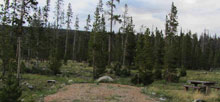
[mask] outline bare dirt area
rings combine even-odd
[[[141,93],[141,88],[136,87],[132,86],[115,84],[98,84],[100,85],[92,84],[74,84],[64,87],[64,88],[59,90],[56,94],[50,95],[44,98],[44,102],[155,102],[155,100]]]

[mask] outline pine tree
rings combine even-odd
[[[43,29],[42,31],[43,26],[41,8],[38,8],[33,15],[33,19],[31,20],[30,25],[31,29],[30,29],[32,32],[31,31],[32,35],[33,36],[29,36],[35,38],[31,40],[30,43],[33,43],[30,46],[32,49],[33,56],[36,60],[36,66],[38,69],[39,65],[38,67],[39,64],[38,61],[39,63],[39,59],[41,52],[42,50],[43,52],[43,45],[45,44],[41,44],[44,42],[40,39],[44,38],[43,33],[42,35],[43,31],[42,33]]]
[[[90,24],[91,20],[90,16],[89,14],[86,20],[86,26],[84,27],[86,31],[89,31],[91,26]]]
[[[50,8],[50,0],[46,0],[46,4],[43,8],[43,15],[44,23],[45,27],[48,27],[48,20]]]
[[[198,39],[197,34],[193,34],[192,41],[192,69],[199,69],[200,67],[201,53],[202,55],[200,44]]]
[[[125,8],[125,9],[123,17],[123,24],[121,28],[123,31],[123,33],[126,33],[126,26],[128,26],[128,16],[127,18],[128,11],[128,7],[126,3]],[[124,35],[122,35],[122,46],[123,52],[123,56],[122,60],[123,58],[122,62],[123,64],[121,65],[125,66],[125,59],[126,55],[125,57],[126,53],[126,45],[125,44],[127,40],[127,36],[125,34],[126,38],[124,41]]]
[[[12,44],[10,40],[10,29],[8,26],[10,25],[11,21],[9,14],[10,4],[9,0],[4,0],[4,4],[2,12],[3,12],[3,16],[1,22],[2,28],[1,26],[0,39],[0,46],[1,56],[0,54],[3,64],[3,73],[1,77],[2,81],[2,86],[0,90],[0,102],[20,102],[20,100],[19,100],[22,94],[22,92],[21,88],[19,84],[19,80],[16,79],[16,76],[14,76],[14,72],[16,71],[12,70],[15,68],[11,67],[14,65],[15,66],[12,60],[16,58],[15,57],[13,54],[14,53],[13,50]],[[7,74],[6,72],[7,70]]]
[[[78,36],[77,32],[78,33],[79,26],[79,22],[78,15],[76,17],[74,28],[75,26],[75,30],[73,44],[73,51],[72,56],[73,60],[76,60],[76,40]]]
[[[164,62],[163,63],[164,53],[164,41],[162,31],[160,32],[157,28],[156,30],[156,34],[154,48],[154,56],[155,54],[154,58],[155,58],[154,64],[154,68],[153,72],[154,76],[154,79],[161,79],[162,77],[162,70]]]
[[[167,17],[166,23],[166,27],[165,34],[166,32],[165,36],[166,34],[165,43],[165,55],[164,59],[165,69],[163,75],[164,73],[164,77],[167,81],[171,82],[178,81],[177,72],[177,56],[176,56],[178,52],[177,51],[176,46],[177,48],[176,40],[176,36],[178,23],[177,18],[177,9],[173,2],[172,4],[171,11],[171,13],[169,15],[169,20]]]
[[[44,44],[43,45],[47,46],[43,49],[45,49],[44,54],[45,54],[44,57],[48,59],[50,51],[50,49],[54,48],[53,47],[52,45],[53,39],[52,40],[53,36],[50,32],[49,30],[50,26],[49,18],[50,6],[50,0],[46,0],[46,4],[43,8],[43,20],[44,26],[43,27],[47,29],[43,29],[44,35],[45,35]]]
[[[60,73],[60,68],[62,64],[61,61],[60,54],[61,52],[58,46],[59,42],[58,43],[59,39],[58,41],[59,37],[58,39],[59,30],[62,24],[62,10],[63,0],[57,0],[56,2],[55,9],[56,7],[54,14],[55,12],[56,17],[55,22],[55,28],[56,34],[55,32],[55,37],[53,37],[52,48],[50,51],[49,60],[49,67],[53,72],[54,76],[55,75]]]
[[[106,41],[107,37],[105,31],[102,31],[105,29],[103,29],[105,25],[103,25],[105,20],[102,19],[104,18],[101,18],[99,10],[100,10],[97,6],[95,13],[95,20],[93,24],[93,28],[92,32],[90,36],[89,45],[89,50],[90,60],[92,60],[93,70],[93,78],[95,79],[97,78],[105,72],[105,67],[107,63],[107,59],[106,61],[107,56],[105,55],[107,55],[106,51],[107,53],[107,48],[106,44],[107,45]]]
[[[115,1],[117,1],[119,4],[120,0],[109,0],[107,3],[108,7],[109,5],[110,11],[108,11],[109,16],[110,14],[110,20],[109,18],[110,22],[110,27],[109,40],[108,45],[109,43],[108,48],[108,54],[109,52],[108,59],[108,65],[110,65],[111,61],[111,54],[112,48],[111,50],[112,45],[110,44],[112,44],[112,40],[113,26],[113,21],[119,21],[120,23],[120,18],[119,20],[120,16],[119,15],[115,15],[114,12],[114,8],[115,10],[116,6],[114,2]]]
[[[189,32],[183,37],[182,44],[182,67],[187,69],[191,69],[192,67],[192,44],[191,40],[192,42],[191,37],[191,32]]]
[[[125,39],[124,51],[125,57],[124,62],[125,64],[123,65],[131,66],[132,64],[132,62],[134,62],[135,51],[136,43],[135,43],[136,41],[134,33],[134,29],[133,20],[131,16],[128,21],[131,21],[129,22],[128,23],[128,24],[126,28],[126,30],[125,34],[126,32]]]
[[[21,58],[21,37],[23,34],[23,25],[25,21],[30,21],[30,17],[31,18],[29,13],[30,9],[35,8],[36,8],[35,6],[39,3],[35,0],[23,0],[19,2],[15,0],[12,4],[11,6],[13,9],[12,26],[18,26],[16,27],[17,43],[17,78],[20,78],[20,70],[21,70],[20,66]],[[18,14],[19,16],[19,17],[17,16]]]
[[[135,63],[138,68],[138,77],[137,82],[134,82],[138,84],[143,83],[145,85],[151,84],[153,81],[153,72],[152,74],[153,66],[154,64],[152,60],[153,60],[153,47],[151,43],[153,43],[149,40],[151,40],[150,35],[150,31],[151,30],[147,29],[144,35],[140,35],[138,40],[136,54]]]
[[[9,0],[4,0],[4,7],[3,5],[1,13],[3,14],[1,22],[2,27],[1,25],[0,40],[0,53],[1,51],[0,55],[2,60],[2,76],[0,76],[0,77],[4,77],[6,73],[9,69],[9,67],[10,59],[14,57],[13,54],[13,48],[11,43],[10,42],[10,28],[8,27],[11,21],[10,16],[8,11],[10,8],[10,4]]]
[[[71,28],[70,26],[72,22],[73,12],[72,13],[71,3],[68,4],[67,15],[67,21],[66,19],[67,26],[67,30],[65,42],[65,46],[64,59],[65,64],[67,61],[67,54],[68,46],[68,42],[69,32]]]
[[[3,80],[3,87],[0,91],[0,102],[21,102],[20,98],[22,94],[22,91],[20,86],[19,85],[19,80],[16,79],[16,75],[15,77],[11,72],[7,75],[6,79]]]

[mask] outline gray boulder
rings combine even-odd
[[[100,77],[97,81],[98,82],[113,82],[114,80],[109,76],[102,76],[104,77]]]
[[[206,102],[206,101],[199,99],[197,99],[192,102]]]

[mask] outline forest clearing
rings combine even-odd
[[[0,102],[220,102],[220,36],[218,35],[220,26],[219,19],[220,2],[213,0],[135,0],[53,0],[0,0]]]

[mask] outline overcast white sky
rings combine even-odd
[[[160,29],[164,29],[165,21],[165,16],[170,12],[171,4],[173,1],[177,7],[178,11],[178,20],[180,24],[179,29],[182,27],[184,31],[186,31],[190,29],[193,32],[201,33],[205,30],[203,29],[208,29],[211,35],[212,34],[220,34],[220,0],[121,0],[120,4],[117,4],[117,12],[118,14],[122,14],[123,8],[126,3],[128,4],[129,10],[129,15],[133,17],[136,31],[139,31],[141,25],[144,25],[150,28],[157,27]],[[84,29],[85,21],[87,17],[88,14],[91,14],[92,18],[97,4],[99,0],[64,0],[65,5],[62,7],[66,9],[68,3],[71,3],[73,8],[74,16],[79,15],[80,21],[80,29]],[[53,21],[53,17],[54,5],[56,1],[57,0],[51,0],[51,9],[50,20]],[[36,0],[39,2],[39,6],[44,6],[46,1],[47,0]],[[103,0],[103,1],[105,5],[107,0]],[[107,27],[109,27],[109,22],[107,22]],[[3,0],[0,0],[1,4]],[[116,25],[116,27],[118,26],[120,25]]]

